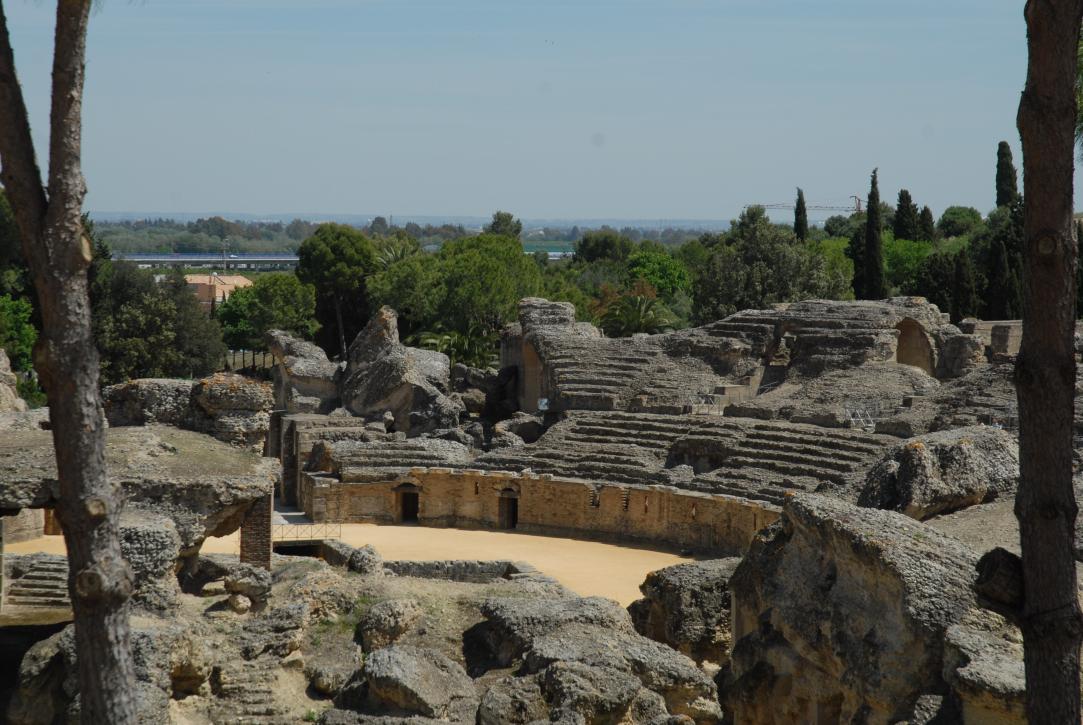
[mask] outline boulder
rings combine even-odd
[[[224,589],[232,595],[240,595],[248,599],[253,610],[260,611],[267,605],[271,592],[272,578],[270,572],[262,568],[239,562],[228,571],[224,578]]]
[[[10,361],[5,351],[0,348],[0,413],[25,412],[28,408],[27,403],[17,394],[17,379],[11,368]]]
[[[423,616],[423,610],[417,601],[410,599],[395,599],[376,603],[364,614],[357,626],[357,632],[360,637],[365,653],[391,645],[413,626]]]
[[[248,619],[243,626],[243,634],[239,640],[241,656],[247,660],[253,660],[267,652],[282,658],[299,649],[302,643],[303,628],[309,620],[310,610],[306,602],[294,601],[271,609],[258,616]]]
[[[675,565],[650,573],[639,588],[645,597],[631,604],[628,609],[636,629],[640,634],[670,646],[698,662],[708,661],[721,665],[728,661],[730,640],[730,596],[728,586],[729,579],[740,560],[734,557]]]
[[[134,586],[132,604],[137,610],[164,615],[173,611],[177,608],[179,590],[175,569],[180,550],[180,539],[175,524],[167,517],[133,509],[123,512],[120,524],[121,551],[132,572]]]
[[[265,383],[234,374],[219,373],[194,383],[189,380],[159,379],[138,379],[107,387],[103,392],[104,407],[111,426],[141,426],[160,423],[208,434],[226,442],[251,447],[261,446],[267,435],[273,403],[270,386]]]
[[[1019,476],[1018,446],[1015,438],[1002,430],[986,426],[974,426],[918,436],[892,447],[868,473],[857,503],[862,506],[894,510],[920,520],[998,498],[1015,492]]]
[[[922,696],[947,692],[943,674],[946,631],[976,605],[972,588],[978,556],[965,545],[899,513],[855,507],[845,502],[809,494],[788,497],[779,521],[757,535],[729,582],[733,612],[733,647],[730,662],[721,674],[723,706],[739,722],[894,722],[908,719]]]
[[[958,701],[963,722],[1012,723],[1026,724],[1025,701],[1025,672],[1021,632],[1017,628],[991,612],[979,610],[970,612],[963,621],[950,627],[946,632],[944,675]]]
[[[484,636],[489,651],[500,666],[508,666],[523,655],[535,639],[561,625],[575,623],[592,625],[615,632],[634,632],[631,617],[616,602],[602,597],[574,598],[491,599],[484,602],[481,610],[486,619],[485,626],[476,633]]]
[[[158,423],[191,429],[191,397],[194,383],[190,380],[160,378],[132,379],[131,380],[104,388],[102,395],[106,415],[111,427],[140,426]]]
[[[407,347],[399,342],[396,313],[388,307],[382,307],[350,345],[347,364],[341,388],[343,405],[353,414],[364,417],[378,416],[390,411],[394,420],[394,430],[413,436],[424,432],[455,427],[463,410],[462,403],[449,397],[450,362],[446,355],[433,351]]]
[[[696,723],[714,723],[722,721],[715,684],[694,662],[672,649],[635,633],[630,616],[613,601],[597,597],[557,599],[542,598],[489,600],[481,608],[487,621],[476,627],[466,637],[465,648],[473,652],[485,652],[491,666],[504,667],[520,662],[519,675],[540,675],[539,686],[551,708],[568,708],[567,716],[583,717],[584,710],[596,708],[598,713],[630,708],[634,699],[642,710],[650,711],[649,702],[661,703],[661,711],[689,717]],[[591,695],[600,688],[616,688],[605,697]],[[654,696],[637,696],[640,688],[654,692]],[[610,720],[601,718],[590,722],[619,722],[619,717]]]
[[[265,333],[264,339],[275,360],[273,375],[274,399],[275,407],[290,413],[327,413],[339,407],[340,402],[337,384],[337,378],[341,369],[340,365],[330,361],[322,348],[310,342],[304,341],[280,330],[271,330]]]
[[[462,667],[438,651],[407,646],[393,646],[376,650],[367,657],[362,672],[368,687],[364,710],[373,714],[398,715],[402,716],[417,715],[456,722],[473,721],[478,704],[473,682]]]

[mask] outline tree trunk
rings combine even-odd
[[[347,350],[341,305],[341,296],[336,292],[334,296],[334,302],[336,317],[342,360],[347,360]]]
[[[68,549],[70,594],[73,606],[82,722],[94,723],[131,723],[136,719],[132,692],[135,680],[130,648],[127,604],[132,588],[130,569],[121,554],[118,528],[120,496],[117,486],[107,479],[104,456],[104,418],[99,389],[99,357],[92,337],[87,275],[92,250],[80,223],[85,186],[81,170],[81,105],[84,77],[85,40],[91,0],[58,0],[54,56],[48,188],[44,191],[34,154],[24,100],[16,78],[8,28],[0,0],[0,160],[3,164],[2,180],[10,197],[22,238],[23,247],[41,305],[43,332],[35,350],[35,365],[47,394],[57,463],[60,497],[56,507]]]
[[[1083,0],[1029,0],[1025,10],[1028,33],[1029,67],[1017,119],[1022,141],[1024,169],[1024,225],[1026,252],[1022,343],[1015,370],[1020,418],[1020,482],[1015,508],[1020,527],[1023,567],[1023,609],[1021,618],[1024,644],[1029,723],[1080,723],[1080,649],[1083,625],[1078,599],[1074,544],[1077,510],[1072,481],[1073,416],[1076,372],[1074,342],[1077,251],[1072,219],[1076,64]]]

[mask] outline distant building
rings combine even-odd
[[[208,310],[223,302],[237,289],[252,286],[252,281],[241,275],[225,275],[214,273],[209,274],[191,274],[185,275],[186,282],[193,291],[202,306]]]

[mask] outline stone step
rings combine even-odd
[[[842,450],[869,455],[877,455],[884,450],[886,443],[879,440],[858,434],[837,434],[806,431],[798,429],[789,429],[761,424],[753,426],[753,430],[748,437],[763,440],[772,440],[787,443],[794,443],[798,442],[810,445],[823,445]]]
[[[616,396],[609,394],[590,392],[561,391],[559,395],[564,407],[572,409],[580,408],[598,410],[613,410],[616,406]]]
[[[671,438],[675,438],[687,433],[695,426],[695,422],[686,419],[678,420],[676,416],[666,416],[669,420],[655,418],[648,414],[623,414],[615,412],[602,418],[584,416],[575,418],[578,428],[585,425],[612,430],[619,431],[621,435],[625,435],[629,432],[636,433],[655,433]]]
[[[818,468],[813,466],[774,459],[753,458],[742,456],[732,456],[726,460],[726,467],[730,469],[744,467],[769,471],[780,475],[780,477],[807,478],[830,481],[842,485],[846,482],[844,474],[836,470]]]
[[[47,572],[40,569],[34,569],[26,574],[18,580],[11,581],[44,582],[61,582],[66,586],[68,573],[66,569],[61,571],[51,571]]]
[[[47,597],[23,595],[12,595],[9,593],[5,598],[5,602],[11,606],[63,607],[70,607],[70,600],[66,597],[61,598],[55,597]]]
[[[621,383],[614,384],[602,382],[578,382],[574,383],[558,383],[556,387],[562,395],[574,394],[582,392],[589,393],[608,393],[616,395],[623,393],[627,386]]]
[[[638,437],[632,437],[625,434],[621,437],[626,441],[631,442],[640,447],[650,449],[664,450],[669,447],[667,441],[660,441],[656,438]],[[615,443],[615,437],[577,434],[569,436],[565,439],[576,443],[595,444]]]
[[[850,473],[860,468],[864,459],[847,458],[845,453],[839,451],[834,454],[829,448],[821,447],[788,445],[773,441],[768,442],[752,440],[746,440],[741,442],[735,455],[752,458],[784,461],[797,464],[805,464],[818,468],[835,470],[841,473]]]
[[[66,585],[59,585],[39,583],[32,585],[24,584],[17,582],[13,582],[8,589],[9,595],[16,594],[22,594],[38,596],[58,595],[64,597],[68,597],[68,589]]]

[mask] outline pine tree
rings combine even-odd
[[[865,251],[864,260],[865,266],[864,299],[884,299],[887,295],[884,274],[883,249],[882,242],[882,213],[878,185],[878,170],[874,169],[871,176],[871,180],[867,203],[867,212],[865,236]]]
[[[802,188],[797,188],[797,198],[795,208],[794,230],[797,240],[802,242],[807,239],[809,231],[806,204],[804,194]]]
[[[952,322],[956,324],[963,319],[976,313],[978,304],[975,278],[969,255],[966,250],[961,250],[955,254],[950,314]]]
[[[917,241],[927,241],[931,242],[936,240],[937,231],[936,230],[935,218],[931,210],[928,206],[924,206],[921,211],[918,220],[918,228]]]
[[[1010,205],[1018,198],[1017,179],[1017,173],[1013,161],[1012,152],[1008,142],[1002,141],[998,144],[996,175],[996,207]]]
[[[909,190],[901,189],[899,193],[898,200],[893,222],[894,239],[917,240],[919,235],[919,214],[916,206],[913,202]]]

